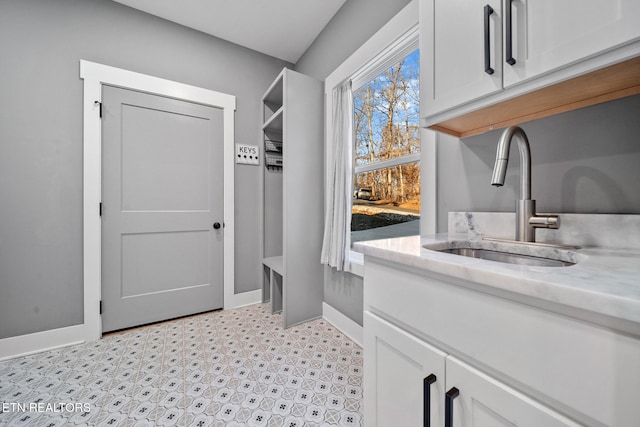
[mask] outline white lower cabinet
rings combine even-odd
[[[505,427],[509,426],[540,427],[578,426],[579,425],[550,409],[452,356],[446,356],[446,373],[445,418],[444,426],[449,427]]]
[[[365,311],[364,316],[364,349],[365,353],[364,368],[364,418],[366,426],[442,426],[443,410],[445,367],[445,353],[376,316]],[[428,418],[432,423],[422,422]]]
[[[626,325],[626,332],[610,322],[603,326],[601,318],[582,313],[576,318],[562,306],[541,304],[539,300],[501,292],[473,282],[449,277],[365,256],[364,299],[364,420],[366,426],[390,427],[401,426],[468,427],[533,426],[537,427],[582,425],[597,427],[639,427],[640,421],[640,331],[635,325]],[[446,398],[453,388],[458,390],[457,396]],[[426,385],[424,380],[433,375],[434,382]],[[448,406],[451,417],[446,416]]]
[[[365,356],[364,371],[365,391],[364,395],[365,425],[382,427],[391,426],[496,427],[505,426],[529,426],[534,427],[579,426],[570,420],[491,377],[370,312],[364,311],[364,346]]]

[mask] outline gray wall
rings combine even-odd
[[[79,60],[84,59],[227,93],[237,96],[236,143],[259,144],[261,118],[260,99],[265,90],[286,63],[278,60],[137,11],[108,0],[1,0],[0,5],[0,50],[2,62],[0,84],[0,339],[13,336],[79,324],[83,322],[82,256],[82,82],[79,77]],[[236,171],[236,291],[259,289],[262,277],[259,238],[261,234],[259,201],[261,167],[237,166]]]
[[[362,326],[363,312],[363,279],[356,275],[339,271],[334,268],[325,266],[324,302],[331,306]]]
[[[296,64],[296,70],[319,79],[323,80],[403,8],[408,4],[411,0],[347,0],[343,6],[336,14]],[[330,305],[362,326],[363,312],[363,281],[361,277],[348,273],[339,272],[327,267],[325,271],[324,302]]]
[[[411,0],[347,0],[319,35],[305,52],[296,64],[296,70],[307,75],[323,80],[362,45],[394,16],[408,4]]]
[[[538,212],[589,213],[623,213],[640,214],[640,119],[640,95],[626,98],[522,124],[530,142],[532,161],[532,198],[536,200]],[[507,177],[504,188],[490,186],[490,178],[495,159],[496,147],[501,131],[497,130],[481,135],[460,139],[439,134],[437,147],[438,167],[438,231],[447,231],[447,213],[451,211],[515,211],[515,201],[519,196],[519,160],[516,146],[512,147]]]

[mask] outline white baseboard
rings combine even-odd
[[[322,314],[323,318],[334,326],[361,347],[363,346],[363,327],[333,307],[323,302],[323,310]]]
[[[231,305],[227,307],[225,304],[224,310],[228,310],[262,302],[262,289],[257,290],[235,294],[230,298]]]
[[[19,336],[2,339],[0,339],[0,361],[59,348],[72,345],[79,344],[85,341],[85,325],[76,325],[73,326]]]
[[[82,343],[86,341],[85,324],[68,327],[8,338],[0,339],[0,361]],[[323,317],[360,346],[362,346],[362,327],[331,306],[323,302]],[[256,290],[233,295],[231,299],[232,305],[223,309],[228,310],[262,302],[262,290]]]

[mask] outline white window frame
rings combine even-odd
[[[353,92],[369,83],[387,69],[396,64],[413,52],[419,48],[419,29],[417,24],[398,39],[351,77]],[[420,153],[415,153],[369,164],[353,167],[354,174],[358,174],[371,171],[403,165],[420,161]]]
[[[333,99],[332,94],[335,88],[350,78],[356,88],[377,76],[382,66],[388,64],[389,66],[403,58],[417,48],[421,48],[421,69],[423,62],[423,51],[419,40],[418,1],[413,0],[336,69],[325,80],[325,187],[329,187],[328,159],[332,158],[332,145],[327,138],[333,135]],[[421,217],[420,224],[421,234],[434,234],[436,227],[436,204],[435,133],[426,129],[421,129],[421,153],[367,165],[354,168],[354,172],[358,172],[417,161],[421,161]],[[363,276],[363,254],[351,251],[345,269],[356,275]],[[416,160],[409,160],[409,156],[413,156]],[[325,196],[325,205],[329,203]],[[421,102],[425,99],[421,94]],[[352,189],[344,189],[351,193]]]

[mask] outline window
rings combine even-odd
[[[419,131],[422,140],[409,155],[401,152],[375,156],[372,162],[356,152],[353,99],[353,93],[416,51],[419,46],[418,1],[412,1],[331,73],[325,80],[325,224],[322,254],[322,263],[363,276],[363,255],[350,250],[352,234],[359,240],[389,236],[400,236],[397,229],[407,225],[416,227],[410,234],[421,232],[435,232],[435,170],[435,133],[423,129]],[[359,235],[351,231],[352,207],[354,203],[366,206],[365,200],[379,209],[381,200],[366,200],[367,194],[376,191],[372,176],[381,177],[386,170],[386,182],[404,187],[406,175],[412,167],[420,168],[422,184],[415,182],[415,193],[421,192],[421,205],[425,209],[420,220],[397,225],[370,228]],[[393,123],[398,124],[402,115],[395,114]],[[402,166],[402,181],[397,173],[398,166]],[[395,211],[401,208],[393,203],[407,203],[390,201]],[[414,216],[421,215],[416,202]],[[367,184],[366,175],[369,171],[370,180],[372,184]],[[413,58],[416,62],[416,72],[419,52]],[[339,117],[349,118],[346,122]],[[356,157],[362,158],[356,164]]]
[[[419,61],[419,52],[413,44],[405,47],[383,63],[365,75],[375,77],[353,78],[353,190],[351,230],[351,242],[419,234],[420,198]]]

